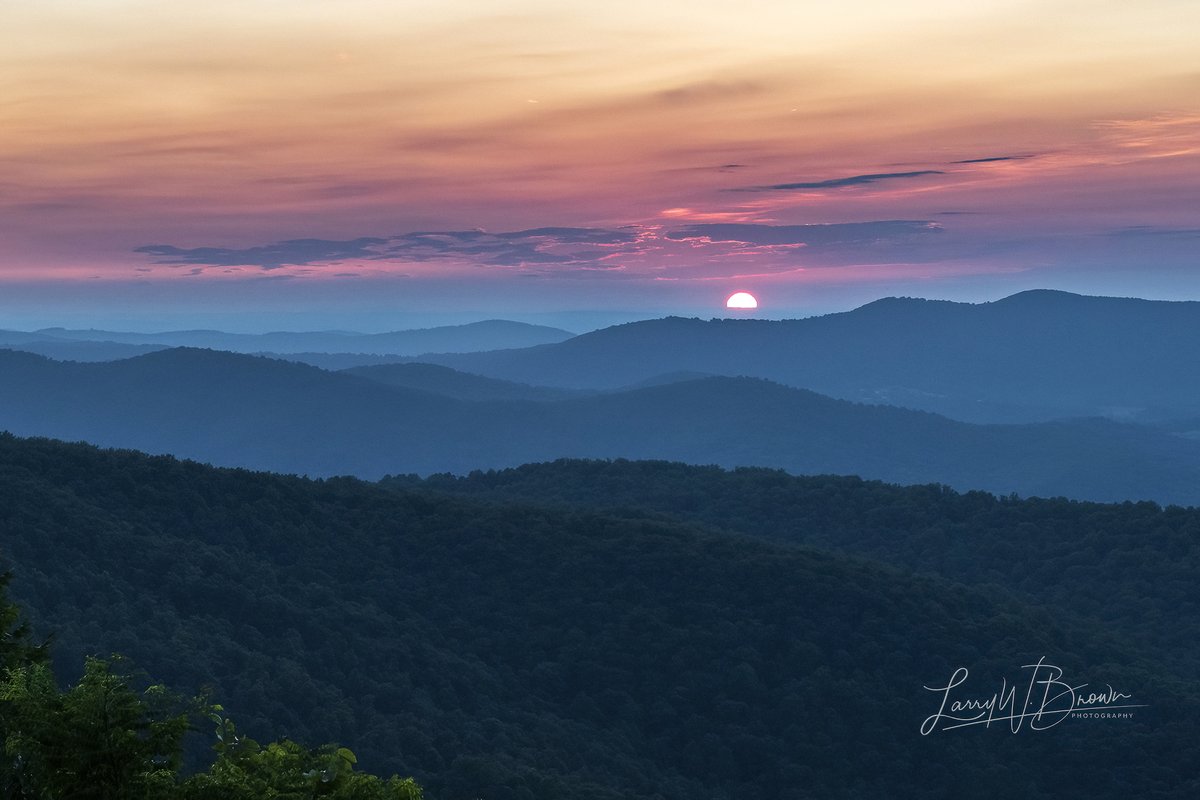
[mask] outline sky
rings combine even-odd
[[[608,0],[604,3],[479,0],[209,0],[202,4],[101,0],[0,1],[0,328],[67,326],[385,329],[496,316],[578,328],[668,313],[718,317],[729,293],[749,290],[760,299],[759,316],[780,318],[843,310],[889,294],[985,302],[1031,288],[1171,299],[1200,299],[1200,4],[1190,0],[976,0],[806,2],[802,0]]]

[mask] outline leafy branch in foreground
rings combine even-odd
[[[312,751],[287,739],[263,746],[251,739],[239,736],[233,722],[222,715],[222,706],[213,705],[209,717],[217,725],[217,760],[207,772],[194,775],[185,782],[181,796],[185,800],[254,800],[260,798],[331,798],[335,800],[420,800],[422,793],[415,781],[394,776],[385,781],[376,776],[355,771],[356,757],[350,750],[330,743]]]
[[[45,645],[34,645],[18,608],[6,600],[7,575],[0,575],[0,735],[4,755],[0,763],[0,796],[14,800],[130,800],[307,800],[314,797],[335,800],[421,800],[422,790],[413,780],[393,776],[387,780],[355,770],[357,759],[350,750],[330,744],[312,750],[286,739],[263,746],[240,735],[220,705],[209,705],[202,697],[184,701],[157,683],[137,692],[122,659],[87,658],[82,679],[65,690],[61,690],[49,665]],[[185,776],[181,772],[183,741],[198,716],[216,723],[216,758],[208,770]]]

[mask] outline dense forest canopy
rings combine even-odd
[[[1200,573],[1200,508],[1161,507],[1148,502],[1113,504],[1087,503],[1063,499],[999,497],[983,492],[958,493],[940,485],[899,486],[842,476],[792,476],[778,470],[747,468],[731,470],[662,462],[564,460],[463,476],[391,477],[382,484],[399,488],[422,488],[483,498],[589,508],[700,524],[776,542],[811,546],[875,559],[906,570],[1014,593],[1024,600],[1094,620],[1141,647],[1146,654],[1199,676],[1200,662],[1191,657],[1190,643],[1200,640],[1200,593],[1195,592],[1195,576]]]
[[[813,536],[750,537],[721,521],[651,510],[606,512],[602,482],[589,489],[597,496],[548,505],[526,497],[450,497],[438,483],[398,489],[349,479],[318,481],[214,468],[168,458],[2,436],[0,448],[0,549],[16,576],[12,588],[39,630],[54,631],[56,663],[71,682],[88,655],[121,652],[171,687],[188,694],[208,685],[248,734],[261,740],[284,736],[310,747],[332,738],[355,751],[366,771],[413,775],[437,798],[778,798],[916,796],[993,797],[997,784],[1025,797],[1061,797],[1061,785],[1083,795],[1194,797],[1200,768],[1194,746],[1200,712],[1185,674],[1075,609],[1065,611],[1039,596],[978,565],[969,585],[898,559],[887,565],[812,544],[841,535],[856,515],[882,529],[890,515],[905,516],[881,498],[905,496],[910,519],[959,513],[964,535],[972,530],[970,507],[1016,507],[1031,519],[1093,507],[1030,503],[849,481],[829,485],[848,515],[822,522],[820,502],[798,485],[791,510],[814,509],[796,523]],[[1080,680],[1117,687],[1147,704],[1130,720],[1070,721],[1045,732],[1012,734],[998,726],[920,736],[919,726],[937,708],[928,689],[966,665],[984,695],[1044,656]],[[1102,507],[1118,527],[1145,515],[1165,521],[1194,512],[1133,505]],[[643,483],[658,473],[669,504],[680,466],[633,465]],[[1143,550],[1182,560],[1190,553],[1170,536],[1143,541]],[[566,463],[542,468],[561,471],[563,491],[574,492],[572,472],[602,467]],[[1182,663],[1195,658],[1195,640],[1163,640]],[[766,499],[787,476],[735,474],[735,480],[762,480]],[[1171,616],[1162,596],[1138,601],[1145,612]],[[1080,568],[1096,568],[1104,553],[1083,547]],[[1152,558],[1146,581],[1162,580]],[[1026,557],[1015,545],[1008,562]]]

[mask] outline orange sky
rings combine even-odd
[[[311,281],[402,275],[468,282],[529,273],[569,295],[574,278],[693,283],[758,274],[791,284],[958,279],[965,275],[1025,275],[1012,282],[1087,284],[1079,275],[1115,275],[1153,240],[1156,260],[1179,273],[1196,265],[1200,198],[1200,3],[1178,0],[1142,2],[765,2],[364,2],[360,0],[211,0],[201,6],[126,0],[43,0],[0,5],[0,282],[236,280],[268,272]],[[290,263],[264,263],[254,249],[297,238],[340,242],[446,231],[511,232],[547,227],[637,231],[606,260],[555,257],[579,243],[543,237],[522,250],[533,258],[456,245],[437,251],[369,244],[363,257],[322,260],[320,247]],[[864,238],[817,246],[800,230],[790,245],[713,240],[702,227],[672,238],[680,226],[726,222],[773,227],[893,221],[930,223],[897,241]],[[174,256],[135,250],[148,244],[175,247]],[[209,264],[197,247],[221,250]]]

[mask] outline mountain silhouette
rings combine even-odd
[[[468,401],[426,390],[381,384],[352,374],[329,372],[301,364],[209,350],[173,349],[115,362],[86,364],[58,362],[25,353],[0,350],[0,427],[21,435],[38,435],[177,455],[217,464],[321,476],[348,474],[371,478],[386,474],[459,472],[567,457],[667,459],[700,464],[771,466],[797,473],[853,474],[903,483],[941,482],[958,488],[1103,500],[1147,499],[1184,504],[1200,503],[1200,443],[1149,428],[1093,419],[1022,425],[974,425],[919,411],[852,403],[754,378],[710,378],[553,401],[511,400]]]
[[[504,320],[488,320],[468,324],[370,334],[337,331],[242,334],[210,330],[195,330],[143,333],[47,328],[32,334],[16,335],[42,339],[179,347],[196,347],[220,349],[236,352],[285,354],[309,352],[316,353],[355,353],[373,355],[414,355],[427,352],[459,353],[504,348],[521,348],[564,340],[573,336],[570,332],[556,328]],[[7,340],[0,336],[0,345]]]
[[[465,373],[440,365],[417,363],[394,363],[350,368],[342,371],[348,374],[367,379],[384,385],[428,391],[462,400],[559,400],[578,395],[583,392],[557,388],[532,386]]]
[[[901,298],[879,300],[849,312],[798,320],[693,319],[671,318],[631,323],[588,333],[560,343],[521,350],[476,354],[422,356],[422,360],[495,378],[540,385],[598,389],[629,386],[661,374],[683,371],[763,378],[849,400],[897,405],[979,422],[1029,422],[1076,416],[1104,416],[1122,419],[1200,416],[1200,303],[1081,296],[1059,291],[1028,291],[995,302],[974,304]]]

